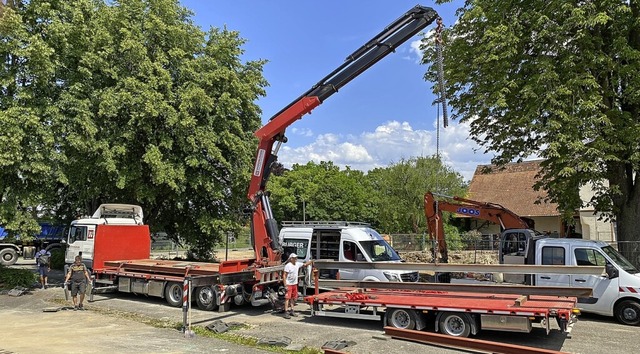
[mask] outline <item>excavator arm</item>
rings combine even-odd
[[[529,225],[524,219],[508,209],[498,204],[487,202],[481,202],[459,197],[448,197],[444,200],[436,200],[431,192],[427,192],[424,197],[424,207],[430,238],[436,241],[442,262],[448,263],[448,253],[443,224],[442,211],[446,211],[475,218],[489,221],[499,225],[504,229],[515,228],[528,229]]]
[[[433,9],[417,5],[413,8],[389,25],[381,32],[346,58],[345,62],[321,80],[310,89],[273,116],[266,124],[255,133],[259,140],[256,158],[247,196],[252,203],[253,212],[251,225],[253,244],[256,254],[256,260],[262,261],[264,265],[276,264],[280,261],[282,249],[278,239],[278,227],[272,213],[266,187],[272,167],[277,160],[278,151],[282,143],[286,143],[287,139],[285,133],[286,128],[319,105],[353,79],[383,58],[394,51],[400,45],[408,40],[437,19],[438,15]]]

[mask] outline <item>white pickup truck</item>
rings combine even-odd
[[[592,297],[578,299],[578,304],[581,311],[608,316],[613,316],[620,322],[627,325],[640,325],[640,271],[626,259],[614,248],[606,242],[576,239],[552,238],[542,236],[529,229],[510,229],[502,232],[499,257],[500,263],[507,264],[568,265],[603,266],[605,271],[602,275],[538,274],[504,280],[527,283],[531,285],[552,286],[587,287],[594,289]]]

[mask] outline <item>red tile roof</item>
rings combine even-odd
[[[533,185],[537,181],[536,176],[540,168],[540,160],[507,164],[502,168],[497,168],[493,165],[478,165],[470,184],[468,198],[477,201],[497,203],[524,217],[549,216],[558,216],[557,204],[545,202],[540,199],[546,197],[546,192],[542,190],[534,192]],[[542,202],[536,205],[537,200]]]

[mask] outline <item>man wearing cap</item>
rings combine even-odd
[[[292,316],[298,316],[294,311],[294,307],[298,296],[298,285],[299,269],[313,263],[313,259],[305,263],[297,263],[297,253],[291,253],[285,266],[284,271],[284,282],[286,287],[285,304],[285,313],[284,317],[288,319]]]

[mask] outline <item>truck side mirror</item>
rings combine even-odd
[[[608,262],[607,262],[605,266],[605,271],[609,279],[613,279],[619,277],[619,270],[612,264]]]
[[[356,256],[356,261],[366,261],[365,257],[361,254],[359,252]]]

